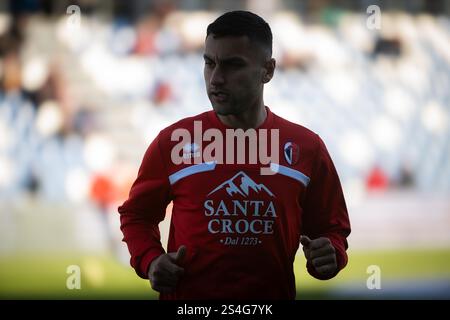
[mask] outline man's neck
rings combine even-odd
[[[257,128],[263,124],[267,116],[267,112],[263,102],[262,104],[255,109],[254,108],[250,108],[245,112],[241,114],[237,115],[226,115],[226,116],[218,114],[218,117],[222,123],[232,128],[237,129],[239,128],[245,130],[252,128]]]

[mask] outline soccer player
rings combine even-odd
[[[131,254],[131,264],[140,277],[149,279],[153,289],[160,292],[160,299],[295,299],[296,293],[293,265],[295,255],[301,242],[307,261],[307,270],[315,278],[324,280],[332,278],[347,264],[347,238],[350,233],[350,225],[344,197],[336,170],[323,142],[317,134],[276,115],[263,103],[263,87],[273,76],[276,64],[272,56],[272,34],[269,26],[260,16],[244,11],[232,11],[221,16],[207,27],[204,56],[204,75],[206,88],[213,110],[180,121],[162,130],[146,151],[136,180],[131,188],[129,199],[118,209],[121,216],[121,229]],[[173,207],[167,254],[161,245],[158,224],[164,219],[166,207],[173,200]]]

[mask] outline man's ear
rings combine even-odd
[[[271,59],[265,62],[264,65],[264,71],[262,81],[264,83],[268,83],[272,78],[273,77],[276,65],[276,60],[273,58],[271,58]]]

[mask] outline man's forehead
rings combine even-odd
[[[205,55],[212,58],[216,57],[216,56],[222,59],[233,57],[250,57],[254,56],[255,48],[252,44],[247,36],[227,36],[215,37],[212,33],[206,38],[205,45]]]

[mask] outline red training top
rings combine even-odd
[[[187,253],[182,265],[186,270],[173,294],[160,294],[160,299],[294,299],[296,294],[293,264],[301,233],[311,238],[328,237],[336,249],[338,268],[342,269],[347,263],[347,238],[350,233],[350,225],[344,197],[336,170],[324,144],[317,134],[299,125],[290,122],[274,114],[267,108],[267,118],[256,131],[256,140],[245,139],[245,164],[227,164],[227,156],[235,163],[238,155],[236,142],[234,148],[234,158],[230,150],[222,149],[224,161],[220,161],[220,137],[211,140],[213,134],[221,133],[225,142],[227,128],[212,111],[182,120],[162,130],[146,151],[137,178],[132,187],[128,199],[119,209],[121,217],[121,229],[131,254],[131,264],[141,278],[148,278],[149,264],[165,251],[161,245],[158,225],[164,218],[167,205],[173,200],[173,208],[168,245],[168,252],[176,252],[181,245],[187,246]],[[249,162],[249,148],[267,144],[267,151],[261,153],[271,155],[270,163],[258,155],[257,161]],[[270,133],[277,128],[279,135],[276,162],[270,152],[273,140]],[[179,128],[187,129],[194,142],[185,136],[186,140],[180,142],[180,135],[172,140],[172,133]],[[194,137],[194,121],[202,126],[203,141],[198,136]],[[193,163],[174,164],[172,153]],[[318,279],[325,279],[316,273],[311,265],[307,264],[308,272]],[[271,169],[272,175],[261,174],[262,167]],[[208,153],[216,156],[215,162],[205,158]],[[208,139],[206,129],[216,128]],[[265,128],[268,138],[264,139]],[[216,152],[210,152],[216,146]]]

